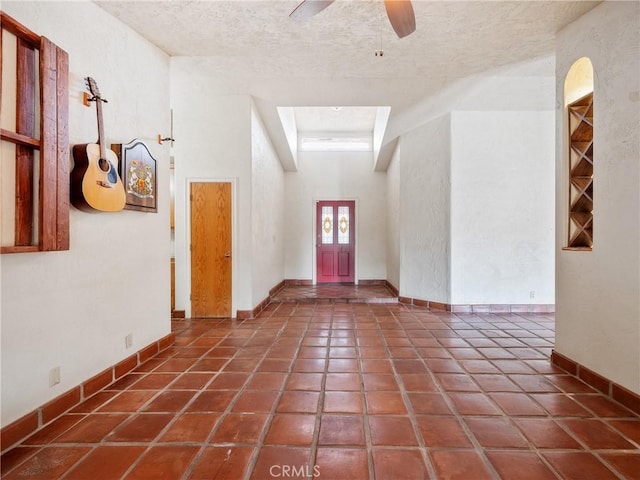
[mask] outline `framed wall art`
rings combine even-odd
[[[118,157],[120,174],[126,195],[125,209],[157,213],[157,162],[153,157],[144,143],[140,141],[134,140],[127,144],[112,144],[112,149]]]

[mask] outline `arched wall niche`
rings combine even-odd
[[[565,78],[564,89],[564,107],[594,91],[594,72],[591,60],[587,57],[582,57],[574,62],[570,68]]]
[[[565,77],[564,90],[564,123],[567,129],[564,138],[566,143],[565,152],[567,152],[565,164],[568,172],[567,193],[568,199],[567,238],[566,249],[577,250],[591,250],[593,246],[594,212],[594,75],[593,66],[589,58],[583,57],[573,63]]]

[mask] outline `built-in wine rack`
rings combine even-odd
[[[593,194],[593,160],[593,92],[568,105],[569,129],[569,227],[568,248],[593,249],[593,213],[594,209]]]

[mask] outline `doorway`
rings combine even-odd
[[[195,182],[190,184],[191,257],[191,317],[231,317],[232,305],[232,184],[228,182]]]
[[[317,283],[353,283],[355,279],[354,271],[355,263],[355,201],[318,201],[316,207],[316,243]]]

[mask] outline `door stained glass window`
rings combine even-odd
[[[351,200],[318,200],[315,205],[315,233],[316,245],[315,254],[316,278],[317,284],[338,283],[350,283],[355,281],[355,251],[356,237],[355,223],[356,218],[355,201]]]
[[[349,206],[338,206],[338,244],[350,244],[349,220]]]
[[[322,206],[322,244],[333,244],[333,206]]]

